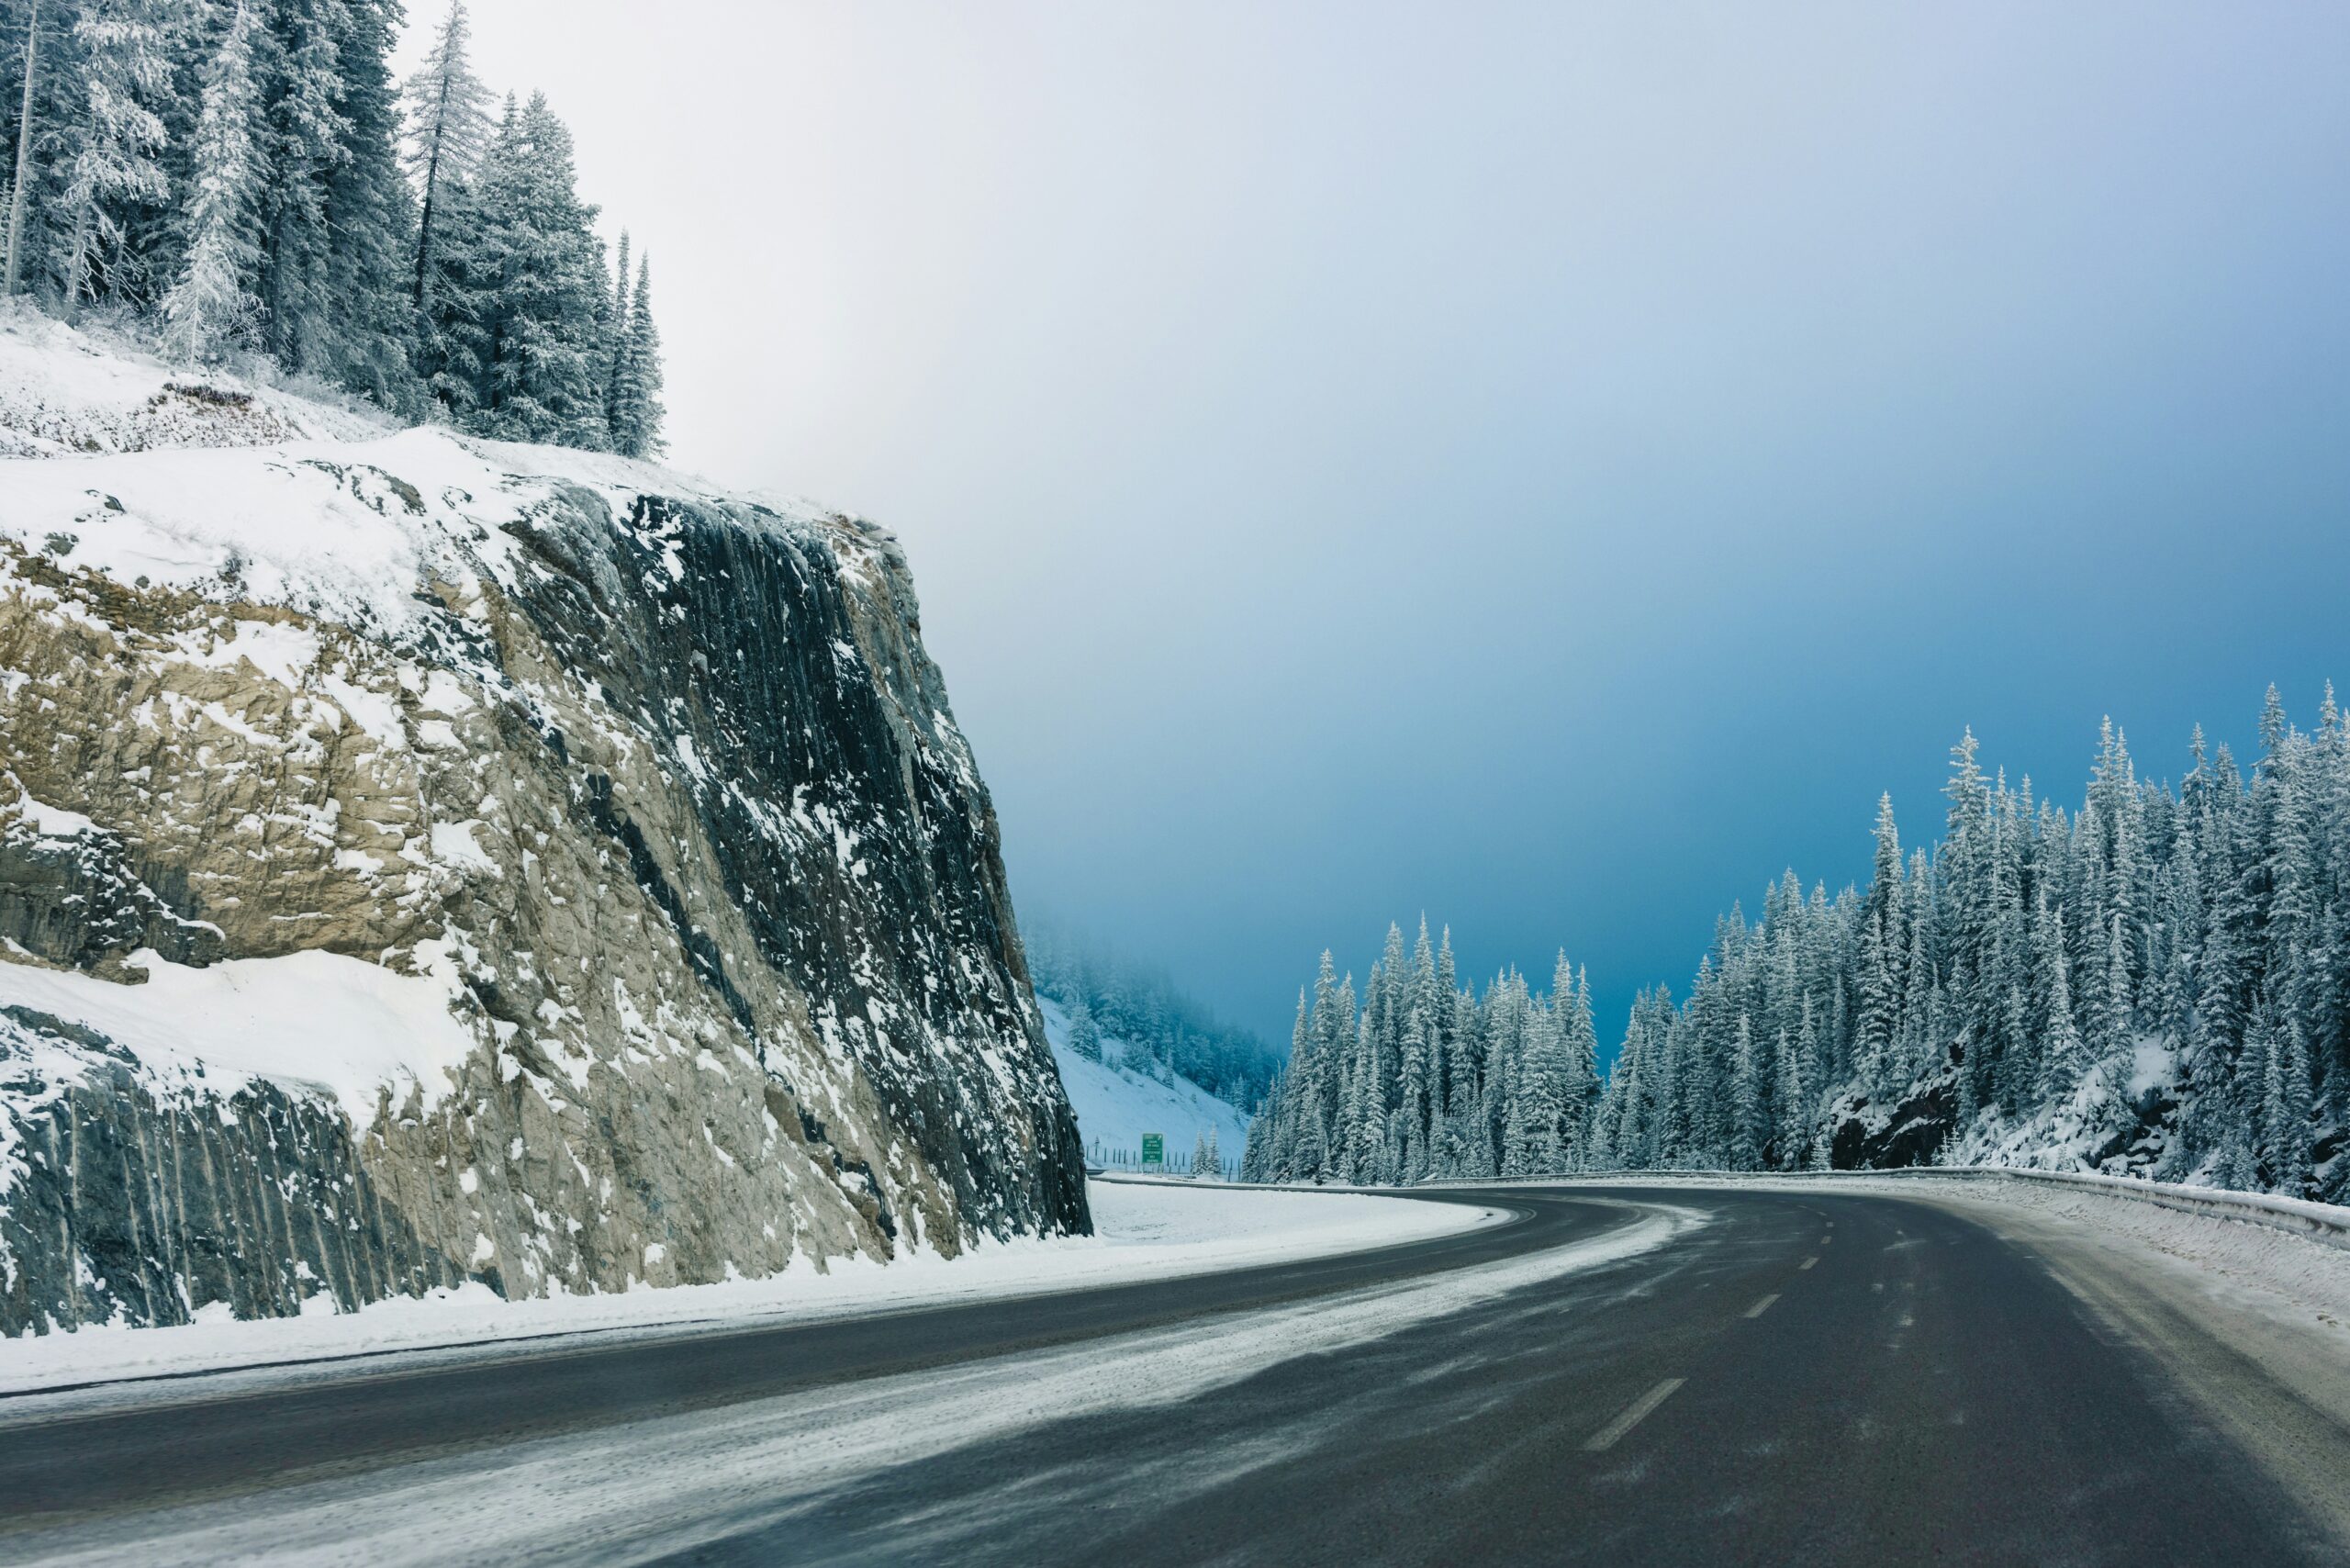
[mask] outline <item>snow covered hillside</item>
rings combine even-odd
[[[1085,1228],[1077,1140],[1020,961],[990,803],[920,637],[913,588],[895,540],[860,520],[733,496],[692,477],[609,455],[402,429],[227,375],[194,380],[135,352],[16,312],[1,314],[0,593],[0,1332],[185,1320],[218,1303],[249,1317],[479,1283],[508,1296],[763,1276],[807,1260],[961,1251],[979,1238]]]
[[[213,373],[193,374],[168,370],[133,346],[97,330],[80,331],[27,307],[0,302],[0,457],[48,457],[201,447],[252,447],[308,438],[365,440],[398,428],[379,411],[332,396],[303,397],[280,387]]]
[[[1065,1010],[1050,998],[1039,998],[1046,1031],[1089,1159],[1131,1166],[1138,1157],[1144,1133],[1162,1133],[1169,1159],[1179,1165],[1192,1157],[1199,1134],[1212,1131],[1226,1170],[1236,1168],[1246,1143],[1249,1116],[1178,1075],[1169,1083],[1122,1065],[1128,1054],[1126,1042],[1111,1036],[1102,1038],[1102,1061],[1089,1060],[1069,1047],[1069,1019]]]

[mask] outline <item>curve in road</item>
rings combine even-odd
[[[683,1561],[711,1562],[1791,1562],[2339,1563],[2323,1519],[2213,1425],[2167,1367],[2081,1305],[2031,1252],[1930,1203],[1815,1189],[1699,1190],[1458,1189],[1424,1197],[1505,1206],[1517,1222],[1374,1252],[1170,1281],[823,1323],[606,1344],[451,1367],[390,1368],[320,1385],[68,1419],[0,1424],[0,1525],[29,1556],[169,1528],[172,1506],[238,1497],[264,1511],[275,1487],[478,1454],[483,1462],[554,1435],[624,1443],[632,1424],[804,1396],[818,1386],[981,1362],[1099,1338],[1108,1359],[1141,1331],[1287,1306],[1585,1241],[1623,1223],[1623,1202],[1704,1206],[1711,1222],[1664,1249],[1522,1287],[1372,1338],[1284,1360],[1184,1399],[1023,1425],[804,1494],[744,1496],[696,1520]],[[567,1554],[646,1560],[665,1543],[649,1533]]]

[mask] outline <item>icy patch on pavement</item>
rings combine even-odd
[[[2131,1194],[2121,1183],[2072,1184],[2020,1180],[1957,1181],[1930,1178],[1852,1182],[1857,1191],[1920,1199],[1967,1216],[2041,1257],[2058,1282],[2173,1377],[2210,1419],[2302,1505],[2315,1528],[2333,1538],[2339,1561],[2350,1562],[2350,1483],[2338,1463],[2342,1432],[2350,1431],[2350,1249],[2251,1218],[2164,1207]],[[2324,1211],[2328,1205],[2294,1204],[2292,1208]]]
[[[2031,1215],[2115,1252],[2156,1265],[2214,1299],[2300,1327],[2319,1327],[2342,1337],[2343,1364],[2350,1368],[2350,1250],[2278,1226],[2163,1206],[2141,1195],[2147,1184],[2124,1180],[2068,1182],[1956,1174],[1626,1172],[1511,1183],[1583,1189],[1617,1186],[1784,1191],[1803,1185],[1841,1194],[1903,1198]],[[2340,1217],[2337,1206],[2256,1195],[2253,1201],[2264,1207]]]
[[[1097,1182],[1088,1184],[1096,1236],[983,1242],[957,1260],[923,1251],[888,1263],[834,1260],[828,1274],[803,1261],[768,1278],[602,1295],[561,1295],[509,1302],[479,1284],[373,1304],[351,1314],[139,1328],[102,1326],[40,1337],[0,1339],[0,1395],[246,1367],[273,1369],[388,1351],[463,1351],[549,1335],[688,1328],[719,1324],[807,1320],[1182,1275],[1390,1246],[1499,1222],[1503,1214],[1493,1208],[1360,1194]]]
[[[341,1562],[362,1542],[369,1563],[636,1562],[683,1554],[714,1538],[787,1520],[834,1488],[875,1472],[1057,1420],[1185,1401],[1298,1357],[1331,1352],[1466,1310],[1517,1290],[1651,1251],[1707,1222],[1695,1208],[1625,1203],[1628,1223],[1594,1238],[1499,1262],[1268,1310],[1222,1315],[1040,1352],[1012,1355],[509,1446],[495,1453],[430,1462],[185,1509],[162,1510],[72,1533],[72,1551],[50,1555],[29,1541],[28,1562]]]

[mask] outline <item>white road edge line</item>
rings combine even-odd
[[[1762,1298],[1743,1315],[1750,1319],[1759,1317],[1780,1297],[1779,1294],[1774,1293]]]
[[[1685,1382],[1684,1378],[1674,1377],[1662,1380],[1629,1406],[1606,1427],[1587,1440],[1584,1446],[1587,1451],[1601,1451],[1612,1447],[1634,1427],[1660,1406]]]

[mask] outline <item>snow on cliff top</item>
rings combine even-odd
[[[397,633],[422,610],[419,591],[433,581],[464,591],[486,577],[511,588],[520,566],[512,528],[546,513],[562,485],[599,492],[624,524],[639,494],[761,505],[789,524],[815,526],[890,554],[896,547],[880,530],[799,503],[734,497],[689,475],[604,454],[473,439],[442,427],[407,427],[322,389],[294,390],[248,376],[174,368],[100,327],[83,330],[0,300],[0,588],[84,616],[83,605],[12,569],[5,545],[134,588],[173,588],[214,602],[282,606],[381,636]],[[100,1030],[170,1081],[200,1079],[223,1093],[255,1077],[331,1094],[363,1127],[374,1115],[376,1086],[413,1079],[431,1100],[475,1042],[448,1009],[457,985],[444,952],[428,975],[408,975],[319,951],[193,968],[142,956],[150,983],[134,987],[38,965],[0,960],[0,1000]],[[215,647],[179,644],[170,656],[202,663],[244,663],[294,690],[320,655],[317,635],[305,629],[241,619]],[[402,734],[387,698],[341,683],[319,693],[381,741]],[[465,823],[428,823],[431,858],[465,870],[487,866]],[[88,818],[25,797],[6,806],[50,838],[95,829]],[[1,757],[0,796],[20,792]],[[0,683],[26,677],[0,667]]]
[[[0,535],[71,568],[101,571],[131,586],[172,586],[212,599],[281,604],[328,619],[393,631],[414,612],[413,591],[428,577],[456,584],[503,570],[510,540],[505,527],[530,519],[564,483],[599,491],[621,516],[640,493],[755,504],[798,523],[842,521],[801,501],[734,496],[690,475],[609,454],[474,439],[438,426],[399,427],[371,409],[221,374],[178,371],[132,347],[18,309],[0,311]],[[864,524],[850,524],[878,544],[887,537]]]
[[[257,445],[299,438],[364,439],[394,428],[384,416],[321,391],[307,396],[223,373],[179,371],[100,330],[80,330],[24,306],[0,305],[0,457],[48,457],[173,448]]]

